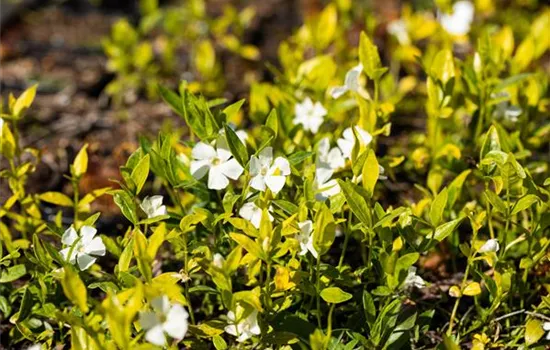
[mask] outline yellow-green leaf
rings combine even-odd
[[[541,339],[544,334],[545,333],[541,323],[542,322],[537,319],[531,319],[526,323],[525,330],[525,340],[528,346],[536,343]]]
[[[63,290],[68,299],[74,304],[79,307],[82,312],[86,313],[88,312],[87,297],[87,292],[86,287],[80,278],[78,274],[74,271],[72,267],[65,267],[63,275],[61,282]]]
[[[32,103],[35,97],[36,93],[37,85],[35,84],[23,92],[17,99],[13,107],[13,115],[19,117],[23,110],[29,107]]]
[[[352,295],[344,291],[338,287],[330,287],[322,290],[320,294],[320,295],[326,303],[331,303],[335,304],[344,302],[351,299]]]
[[[72,170],[74,178],[75,177],[79,177],[86,173],[88,164],[87,144],[85,144],[81,149],[77,155],[73,163]]]
[[[362,63],[365,72],[369,78],[374,80],[376,77],[376,73],[379,68],[381,68],[381,63],[378,51],[378,49],[363,31],[360,36],[359,53],[360,62]]]
[[[481,288],[478,282],[471,282],[466,286],[462,292],[463,295],[471,296],[475,296],[480,294],[481,292]]]
[[[433,226],[438,226],[441,221],[447,202],[448,198],[448,192],[446,186],[434,199],[431,206],[430,211],[430,219]]]
[[[379,164],[377,160],[376,156],[373,150],[369,148],[368,155],[363,166],[362,171],[362,180],[363,186],[368,192],[372,196],[374,192],[375,185],[379,177]]]
[[[141,159],[132,171],[131,176],[132,180],[136,186],[135,193],[136,195],[139,194],[148,177],[150,164],[150,157],[148,153]]]
[[[73,205],[73,201],[69,197],[62,193],[58,192],[45,192],[38,197],[42,201],[61,206],[70,207],[74,206]]]

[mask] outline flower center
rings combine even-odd
[[[263,176],[267,175],[268,171],[269,171],[269,167],[267,166],[262,166],[260,172],[261,175]]]
[[[214,165],[215,166],[220,164],[221,162],[221,160],[217,157],[216,157],[212,159],[212,165]]]

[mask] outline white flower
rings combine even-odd
[[[402,45],[409,45],[410,43],[410,38],[407,31],[407,27],[405,22],[401,19],[397,20],[395,20],[389,23],[387,27],[388,32],[397,38],[398,42]]]
[[[167,211],[166,206],[162,205],[163,201],[163,196],[159,195],[155,195],[150,197],[146,196],[140,205],[141,209],[144,211],[148,218],[152,218],[163,215],[167,215]]]
[[[27,350],[41,350],[42,348],[41,344],[35,344],[27,348]]]
[[[344,85],[335,87],[331,89],[330,93],[332,98],[336,99],[340,97],[348,91],[353,91],[359,93],[364,96],[369,94],[361,88],[359,81],[360,75],[363,69],[362,64],[358,64],[352,68],[346,73],[345,78]]]
[[[317,168],[325,168],[329,169],[334,170],[345,167],[345,159],[340,149],[337,147],[330,149],[330,143],[328,138],[323,138],[319,143],[317,153]]]
[[[500,248],[499,244],[497,239],[488,239],[478,251],[480,253],[497,252]]]
[[[440,18],[439,20],[444,29],[449,33],[453,35],[460,36],[466,35],[470,31],[470,27],[472,22],[474,18],[474,13],[475,9],[472,3],[468,1],[457,1],[453,6],[453,11],[451,15],[446,13],[440,14]]]
[[[550,322],[544,322],[543,325],[543,329],[548,332],[546,336],[546,340],[550,340]]]
[[[351,128],[346,128],[343,133],[343,138],[338,139],[337,143],[341,151],[344,158],[351,158],[352,151],[355,144],[355,137],[353,132]],[[366,131],[358,126],[354,126],[355,129],[359,137],[359,140],[362,145],[368,145],[372,140],[371,134]]]
[[[2,139],[3,129],[4,121],[0,116],[0,140]]]
[[[83,226],[80,230],[80,235],[78,235],[75,229],[71,226],[64,233],[62,237],[62,244],[67,247],[63,249],[60,252],[64,259],[69,261],[72,264],[78,263],[80,270],[87,270],[96,260],[96,256],[104,256],[106,251],[105,246],[100,237],[94,237],[98,230],[90,226]]]
[[[313,233],[312,235],[313,228],[313,224],[311,220],[306,220],[306,221],[298,223],[300,229],[300,233],[295,236],[298,241],[300,245],[301,250],[298,255],[304,256],[309,251],[317,260],[318,254],[313,244]]]
[[[518,106],[511,105],[508,101],[503,101],[498,103],[495,110],[493,114],[494,118],[498,120],[502,120],[508,125],[512,125],[518,122],[518,118],[523,112],[522,108]]]
[[[259,229],[261,222],[262,214],[263,210],[254,203],[250,202],[244,204],[239,211],[239,215],[243,218],[251,222],[255,228]],[[268,210],[268,216],[270,221],[273,222],[274,219],[270,212],[272,210],[271,206]]]
[[[290,166],[288,160],[282,157],[277,157],[273,162],[273,151],[271,147],[265,147],[260,153],[258,157],[252,155],[250,162],[250,174],[252,178],[250,182],[250,186],[255,189],[262,192],[266,190],[266,186],[275,194],[279,192],[284,186],[286,180],[286,176],[290,175]]]
[[[225,137],[218,137],[218,142],[217,149],[205,143],[201,142],[196,144],[192,151],[192,157],[196,160],[192,160],[190,170],[192,175],[196,180],[203,178],[208,173],[208,189],[220,190],[227,187],[230,179],[237,180],[242,173],[244,169],[232,156],[228,148],[224,147],[225,143]]]
[[[215,254],[214,254],[212,262],[214,266],[222,270],[225,263],[225,260],[223,256],[221,254],[217,253]]]
[[[419,276],[416,273],[416,267],[412,266],[410,268],[409,266],[408,274],[404,282],[403,287],[405,290],[409,290],[413,288],[417,288],[419,289],[424,288],[426,284],[424,280]]]
[[[174,339],[179,340],[183,339],[188,329],[188,314],[184,307],[178,304],[171,305],[167,296],[155,297],[151,302],[153,311],[140,312],[139,321],[142,328],[146,330],[145,339],[149,342],[156,345],[161,346],[165,345],[166,341],[165,333]]]
[[[258,320],[257,319],[258,313],[255,309],[250,312],[247,317],[243,317],[245,313],[245,309],[239,305],[237,305],[236,312],[229,311],[227,315],[228,321],[228,325],[224,328],[225,332],[232,335],[237,337],[237,342],[243,342],[249,339],[254,335],[261,335],[261,330],[258,324]]]
[[[310,131],[315,134],[324,121],[324,117],[327,113],[326,109],[322,105],[320,102],[313,103],[311,99],[308,96],[303,102],[295,105],[295,117],[293,120],[293,124],[302,124],[305,131]]]

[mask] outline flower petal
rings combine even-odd
[[[80,229],[80,233],[82,237],[81,241],[83,246],[85,246],[89,244],[93,239],[97,231],[94,227],[88,226],[84,226]]]
[[[273,160],[273,151],[272,147],[266,147],[260,152],[259,157],[260,166],[263,167],[269,167],[271,164]]]
[[[275,194],[279,192],[284,186],[286,181],[286,176],[282,176],[276,175],[274,176],[266,176],[265,179],[265,183],[270,190]]]
[[[88,269],[96,260],[96,258],[84,253],[79,253],[76,258],[79,268],[83,271]]]
[[[67,261],[67,260],[72,264],[74,264],[76,260],[76,256],[77,252],[76,246],[73,250],[70,246],[66,248],[61,250],[60,253],[65,261]],[[69,250],[70,252],[71,250],[72,249],[72,251],[70,259],[68,259]]]
[[[274,162],[272,167],[270,169],[270,174],[273,174],[273,170],[278,169],[280,170],[280,174],[277,175],[289,176],[291,172],[289,163],[287,159],[282,157],[277,157]]]
[[[337,99],[343,95],[348,91],[348,88],[345,86],[338,86],[332,88],[329,93],[333,99]]]
[[[94,237],[91,242],[87,244],[84,248],[85,253],[97,256],[104,256],[106,252],[106,249],[101,237]]]
[[[259,191],[260,191],[264,192],[266,188],[266,184],[265,177],[261,175],[255,175],[250,181],[250,187]]]
[[[151,305],[155,311],[159,312],[166,313],[169,311],[170,307],[170,303],[168,297],[165,295],[157,297],[156,297],[152,300],[151,301]]]
[[[189,315],[185,309],[180,304],[175,304],[169,311],[166,316],[166,321],[163,325],[164,331],[173,338],[179,340],[183,339],[188,329],[188,320]]]
[[[209,160],[198,160],[196,161],[192,161],[190,165],[190,171],[192,175],[195,179],[199,180],[205,176],[210,168],[211,164]]]
[[[77,232],[76,231],[73,226],[71,226],[65,231],[62,237],[62,242],[64,245],[71,246],[78,238]]]
[[[160,320],[155,312],[146,311],[144,312],[140,312],[139,317],[139,322],[142,328],[146,329],[147,330],[152,328],[155,326],[160,324]]]
[[[229,181],[225,175],[221,172],[219,164],[218,166],[212,167],[210,173],[209,171],[208,180],[208,188],[210,189],[219,190],[223,189],[227,187],[229,183]]]
[[[216,157],[217,153],[216,150],[212,146],[202,142],[200,142],[196,144],[192,150],[192,156],[194,159],[201,160],[205,160],[210,159]]]
[[[161,326],[160,324],[155,326],[147,331],[145,337],[147,341],[151,343],[156,345],[161,346],[165,345],[166,339],[162,325]]]
[[[256,156],[252,156],[249,163],[249,171],[251,176],[255,176],[259,174],[260,174],[261,169],[261,165],[259,160]]]
[[[222,173],[229,178],[235,180],[237,180],[244,170],[242,166],[240,165],[236,159],[230,159],[230,160],[224,163],[220,164],[219,168]]]

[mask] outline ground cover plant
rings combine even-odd
[[[128,156],[111,186],[82,191],[82,183],[93,169],[88,145],[84,144],[72,160],[62,190],[32,192],[27,190],[42,159],[40,150],[23,145],[21,125],[32,111],[38,84],[8,98],[1,107],[1,177],[8,194],[0,210],[0,326],[2,345],[8,348],[59,349],[269,349],[544,349],[550,345],[549,250],[550,133],[548,80],[550,9],[537,4],[506,3],[510,12],[498,9],[502,3],[487,1],[403,5],[398,18],[380,24],[369,7],[352,1],[333,1],[303,21],[303,25],[278,45],[278,62],[265,62],[272,78],[253,82],[246,99],[228,100],[216,95],[220,71],[203,81],[164,82],[152,67],[151,46],[142,41],[128,22],[117,22],[104,44],[111,64],[119,51],[117,76],[108,93],[123,94],[129,89],[142,98],[159,96],[185,126],[183,130],[164,130],[154,137],[139,137],[139,146]],[[170,23],[169,14],[150,1],[143,1],[141,28]],[[93,203],[108,198],[115,203],[125,224],[107,228],[99,224],[106,214],[96,210]],[[217,35],[205,31],[201,37],[184,38],[213,54]],[[180,44],[169,29],[169,41]],[[138,94],[144,83],[150,94]],[[385,27],[383,41],[376,32]],[[198,69],[215,69],[213,63]],[[420,119],[421,127],[410,125]]]

